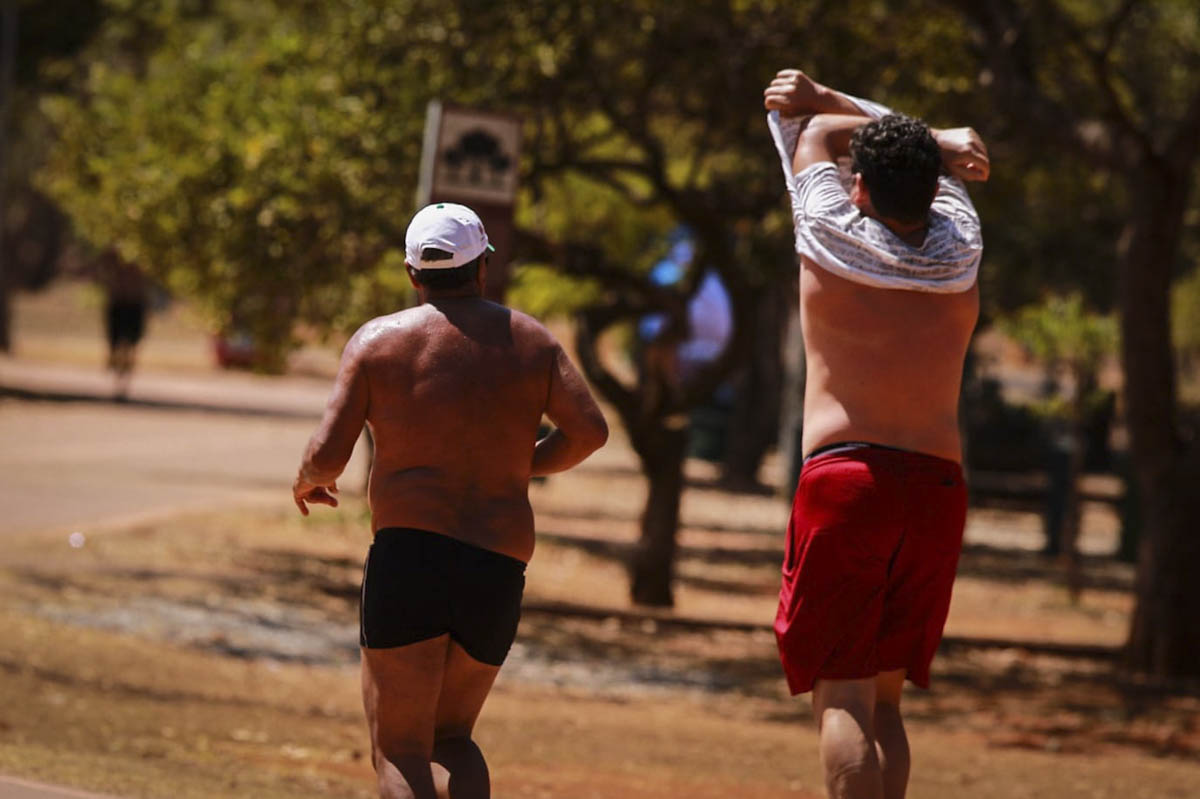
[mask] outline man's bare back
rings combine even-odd
[[[955,461],[962,459],[957,409],[963,362],[979,311],[978,286],[960,294],[935,294],[873,288],[855,284],[803,259],[800,280],[801,315],[807,368],[802,449],[806,453],[838,441],[868,441],[932,455]]]
[[[579,375],[553,336],[532,317],[472,295],[429,297],[424,305],[365,323],[346,346],[329,409],[309,448],[313,479],[343,467],[365,421],[376,443],[369,492],[373,529],[408,527],[440,533],[526,562],[534,547],[533,515],[526,495],[531,475],[556,471],[577,462],[562,441],[591,452],[606,435],[604,420]],[[543,413],[560,428],[534,448]]]
[[[807,366],[802,447],[805,454],[838,441],[865,441],[961,461],[958,403],[964,359],[979,313],[978,284],[957,292],[904,290],[876,287],[847,279],[805,257],[801,257],[800,306]],[[832,114],[814,117],[800,137],[792,164],[796,175],[835,159],[835,150],[847,148],[850,134],[863,123],[862,116]],[[988,166],[982,143],[970,128],[936,132],[946,166],[970,179],[986,179]],[[919,251],[929,230],[928,226],[881,219],[900,243]],[[867,216],[880,219],[859,175],[850,199]],[[844,106],[844,97],[834,101]]]
[[[526,315],[479,298],[446,299],[372,321],[364,330],[363,369],[370,392],[366,420],[377,443],[369,490],[373,527],[414,527],[438,532],[527,562],[533,551],[533,514],[526,496],[539,424],[553,394],[562,391],[564,352],[542,325]]]

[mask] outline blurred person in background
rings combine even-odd
[[[138,267],[125,261],[113,251],[109,250],[102,255],[97,264],[99,280],[105,293],[105,323],[108,345],[108,369],[114,373],[115,394],[118,399],[126,399],[135,364],[137,347],[144,335],[150,300],[149,282]]]

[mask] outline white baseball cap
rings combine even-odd
[[[473,210],[463,205],[452,203],[437,203],[425,207],[415,214],[406,232],[406,261],[414,269],[447,269],[459,267],[475,259],[486,250],[493,251],[481,220]],[[450,259],[427,261],[421,259],[422,252],[428,248],[435,248],[452,254]]]

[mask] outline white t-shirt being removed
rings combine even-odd
[[[792,164],[801,120],[784,118],[774,111],[768,115],[768,124],[782,162],[792,204],[797,253],[840,277],[874,287],[940,293],[959,293],[975,285],[983,248],[979,218],[962,181],[947,175],[939,176],[937,193],[931,206],[928,231],[921,246],[908,245],[881,222],[863,214],[849,199],[851,180],[848,160],[838,163],[818,162],[793,175]],[[892,112],[884,106],[847,95],[867,115],[876,119]]]

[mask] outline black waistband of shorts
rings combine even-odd
[[[874,449],[901,452],[911,452],[902,448],[865,441],[850,440],[834,442],[817,447],[803,459],[804,463],[822,455],[838,452],[862,449]]]
[[[803,461],[802,470],[817,467],[815,460],[829,458],[838,461],[838,457],[869,461],[883,468],[896,469],[910,476],[921,474],[932,475],[958,481],[962,479],[962,467],[959,462],[923,452],[865,441],[841,441],[824,445],[813,450]]]
[[[374,543],[385,545],[390,541],[411,540],[415,537],[436,545],[466,553],[524,571],[527,566],[526,562],[503,553],[475,545],[445,534],[420,528],[400,527],[385,527],[374,531]]]

